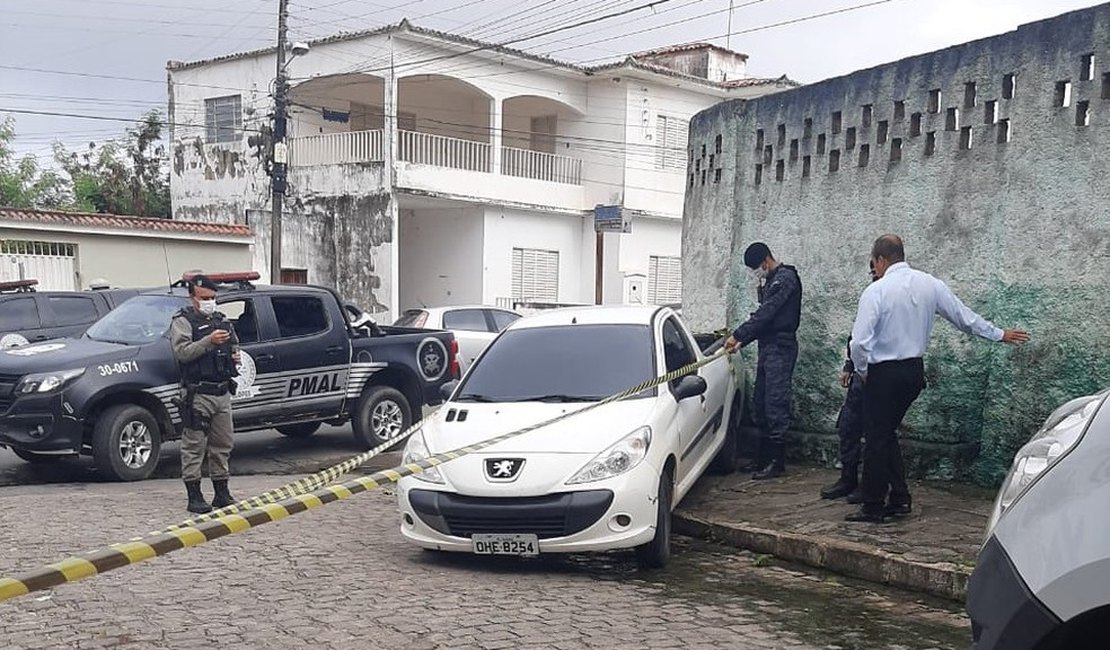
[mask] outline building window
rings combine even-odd
[[[222,97],[205,99],[206,129],[206,140],[208,144],[218,143],[235,142],[240,140],[242,135],[242,111],[240,94]]]
[[[675,257],[651,256],[649,260],[648,299],[649,304],[656,305],[666,305],[680,303],[682,299],[681,264],[681,258]]]
[[[658,115],[656,125],[655,158],[655,168],[661,169],[685,170],[685,158],[684,153],[688,145],[688,133],[689,125],[687,121],[672,116]]]
[[[555,251],[532,249],[513,248],[512,253],[512,293],[514,301],[554,303],[558,301],[559,267],[559,253]]]

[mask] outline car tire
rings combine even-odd
[[[321,427],[322,423],[318,422],[308,422],[306,423],[301,423],[285,425],[276,427],[276,430],[283,435],[288,437],[301,439],[310,437],[318,431]]]
[[[11,449],[17,456],[23,460],[34,465],[45,465],[54,464],[60,461],[65,456],[48,454],[41,454],[20,449]]]
[[[729,420],[724,442],[711,463],[710,469],[713,473],[724,475],[731,474],[737,471],[739,465],[740,439],[740,424],[743,412],[743,404],[742,397],[738,392],[734,397],[731,408]]]
[[[131,404],[124,404],[108,408],[98,417],[93,431],[92,444],[94,463],[99,473],[106,478],[119,481],[133,481],[146,479],[153,473],[158,463],[161,444],[161,431],[153,414],[143,407]]]
[[[637,558],[640,567],[644,569],[660,569],[665,567],[670,558],[671,552],[672,508],[674,487],[673,470],[668,468],[663,473],[660,478],[657,500],[657,518],[654,537],[651,541],[636,548]]]
[[[407,430],[413,423],[412,411],[408,401],[400,391],[388,386],[373,386],[366,390],[355,405],[352,422],[355,439],[365,449],[371,449],[381,445],[387,440]],[[397,446],[404,443],[400,441]]]

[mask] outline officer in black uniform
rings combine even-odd
[[[232,447],[233,429],[231,411],[231,398],[235,389],[236,365],[239,359],[238,341],[231,323],[220,313],[215,310],[217,285],[205,275],[195,275],[188,281],[192,304],[176,314],[171,325],[171,344],[181,372],[182,396],[178,403],[184,427],[181,445],[182,476],[187,490],[189,512],[202,514],[236,503],[229,491],[229,458]],[[215,495],[211,505],[205,500],[200,487],[203,460],[206,454]]]
[[[800,320],[802,285],[796,268],[776,261],[766,243],[758,242],[750,245],[744,253],[744,262],[759,282],[758,292],[759,306],[749,319],[738,327],[725,343],[726,350],[731,351],[757,341],[759,345],[754,400],[756,415],[762,433],[754,460],[746,469],[754,472],[753,480],[774,479],[785,474],[785,437],[791,423],[792,376],[798,353],[796,334]]]
[[[841,385],[847,389],[846,397],[838,416],[837,429],[839,444],[839,459],[841,466],[841,476],[836,482],[823,488],[819,494],[825,499],[838,499],[846,496],[848,503],[858,504],[862,502],[862,494],[859,489],[859,467],[862,455],[862,443],[863,381],[855,372],[855,368],[851,358],[851,337],[849,337],[845,361],[839,378]],[[873,283],[877,278],[873,261],[870,266],[870,278]]]

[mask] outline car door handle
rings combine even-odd
[[[345,347],[338,345],[330,346],[325,350],[329,354],[338,354],[344,351]]]
[[[263,353],[256,356],[257,361],[262,362],[267,362],[275,360],[275,355]]]

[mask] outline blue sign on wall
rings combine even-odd
[[[597,205],[594,210],[595,222],[595,232],[613,232],[627,234],[632,232],[632,228],[631,218],[626,218],[622,206],[618,205],[614,206],[607,206]]]

